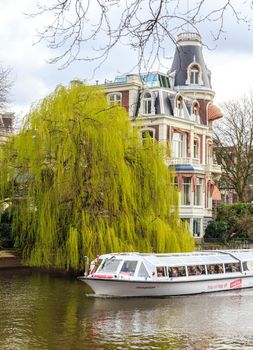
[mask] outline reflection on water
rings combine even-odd
[[[101,350],[130,349],[192,349],[196,350],[213,349],[253,349],[253,289],[194,296],[157,299],[140,298],[136,299],[116,299],[86,298],[85,293],[91,292],[83,283],[76,280],[60,277],[53,277],[46,274],[26,270],[22,271],[0,271],[0,350],[42,350],[47,349],[76,350],[80,349]]]

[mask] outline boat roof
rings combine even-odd
[[[130,252],[128,253],[116,253],[101,255],[100,258],[108,258],[112,257],[119,258],[130,260],[134,260],[142,258],[151,264],[157,266],[170,266],[195,265],[212,264],[231,263],[235,263],[239,261],[253,261],[253,249],[243,249],[241,250],[222,250],[202,251],[187,253],[173,253],[163,254]]]

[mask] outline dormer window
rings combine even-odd
[[[192,118],[195,122],[199,122],[199,103],[196,101],[197,102],[193,102],[192,107]]]
[[[108,100],[108,102],[109,106],[113,106],[117,105],[121,106],[122,104],[122,94],[120,93],[112,93],[107,96]]]
[[[193,62],[188,66],[187,75],[187,79],[186,84],[197,85],[203,85],[202,76],[202,72],[201,68],[198,63]]]
[[[178,96],[176,99],[176,104],[177,116],[182,116],[183,106],[183,100],[182,96]]]
[[[196,116],[200,115],[199,114],[199,106],[197,102],[195,102],[194,104],[193,102],[192,110],[192,114]]]
[[[200,73],[199,68],[197,65],[193,65],[192,67],[191,65],[190,72],[190,84],[199,84],[199,77]]]
[[[152,112],[152,98],[151,93],[147,92],[146,92],[143,97],[143,114],[151,114]]]

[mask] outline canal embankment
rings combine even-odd
[[[23,262],[22,264],[22,259],[17,255],[15,251],[11,250],[0,250],[0,269],[13,268],[23,268],[24,266]]]
[[[65,268],[47,267],[32,267],[27,265],[17,253],[15,250],[10,249],[2,250],[0,248],[0,271],[6,269],[21,269],[28,268],[31,270],[39,272],[49,274],[47,275],[73,277],[79,276],[79,275],[84,273],[84,271],[82,270],[75,270],[71,269],[69,270]]]

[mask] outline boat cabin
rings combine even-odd
[[[180,279],[191,278],[195,279],[196,277],[201,278],[213,275],[223,276],[227,274],[231,275],[241,273],[245,274],[253,272],[253,252],[250,250],[243,250],[227,251],[208,251],[188,253],[162,254],[123,253],[101,255],[97,260],[92,262],[90,273],[93,277],[102,278],[142,279]]]

